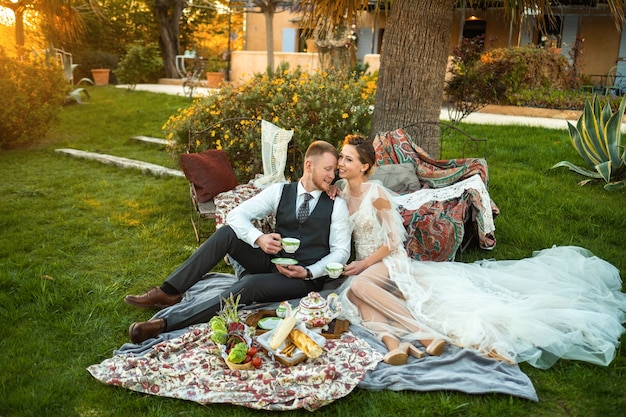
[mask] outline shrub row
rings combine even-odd
[[[55,63],[42,60],[22,61],[7,56],[4,50],[0,47],[0,73],[4,75],[0,79],[0,97],[3,97],[3,103],[0,107],[0,147],[4,149],[39,141],[44,138],[49,129],[58,121],[64,99],[70,88],[64,77],[62,68]]]
[[[296,150],[290,161],[290,171],[297,176],[301,167],[302,156],[310,143],[315,140],[324,140],[338,146],[348,133],[361,133],[367,135],[370,129],[376,84],[375,78],[351,72],[339,71],[307,73],[299,69],[290,70],[284,67],[271,74],[258,74],[241,86],[224,86],[218,94],[196,100],[193,104],[170,118],[164,126],[171,152],[176,155],[187,150],[189,145],[191,152],[207,149],[225,149],[240,181],[251,178],[258,173],[260,165],[249,162],[261,159],[260,137],[243,140],[235,135],[222,137],[210,132],[199,139],[196,143],[188,144],[189,130],[199,131],[225,119],[244,117],[267,120],[284,129],[294,129],[293,140]]]
[[[580,90],[581,81],[576,75],[575,69],[563,55],[532,46],[513,48],[500,48],[482,53],[484,43],[481,38],[464,40],[452,53],[451,77],[446,84],[445,91],[448,102],[456,108],[468,112],[475,111],[486,104],[495,104],[547,108],[563,110],[580,110],[584,107],[585,99],[592,94]],[[619,106],[619,98],[609,97],[612,107]]]

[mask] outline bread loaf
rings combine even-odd
[[[323,353],[323,349],[311,338],[305,333],[298,329],[294,329],[290,331],[289,336],[290,340],[303,352],[305,353],[307,357],[314,359],[319,357]]]
[[[296,317],[290,316],[282,319],[274,331],[271,338],[269,343],[269,347],[273,350],[278,349],[288,336],[297,323]]]

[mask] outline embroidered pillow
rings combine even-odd
[[[228,159],[225,151],[221,150],[210,149],[199,153],[183,154],[180,155],[180,165],[187,179],[194,184],[196,190],[198,201],[202,203],[209,201],[216,195],[222,192],[235,188],[238,184],[234,171]]]

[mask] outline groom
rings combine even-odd
[[[245,269],[244,276],[227,290],[212,299],[189,310],[173,311],[165,317],[132,324],[129,329],[129,338],[134,343],[140,343],[161,333],[208,321],[219,311],[221,298],[228,298],[230,294],[240,295],[240,304],[249,304],[253,302],[273,302],[302,297],[312,291],[320,291],[326,279],[325,265],[330,262],[346,263],[350,254],[350,232],[348,224],[348,211],[345,201],[339,198],[331,199],[326,193],[335,177],[338,153],[334,146],[324,141],[315,141],[309,146],[304,158],[303,175],[299,182],[288,184],[273,184],[231,211],[227,217],[228,225],[221,227],[158,287],[138,296],[130,295],[125,298],[126,303],[142,308],[160,309],[176,304],[182,299],[182,294],[199,281],[228,254]],[[302,242],[294,255],[298,265],[276,266],[270,261],[281,252],[281,237],[296,237]],[[252,221],[265,218],[268,214],[274,214],[276,219],[275,233],[264,234],[252,225]]]

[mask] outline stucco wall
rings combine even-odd
[[[369,74],[379,70],[380,64],[380,55],[378,54],[366,54],[364,58],[364,64],[368,64],[369,65],[368,70]]]
[[[232,54],[231,69],[231,81],[235,83],[240,83],[250,78],[256,73],[262,73],[266,72],[267,64],[267,55],[265,51],[234,51]],[[319,68],[319,58],[317,53],[288,53],[276,52],[274,55],[274,66],[277,67],[282,62],[287,62],[292,69],[298,66],[307,71]]]
[[[248,51],[266,51],[265,20],[264,15],[259,13],[248,13],[245,37],[245,49]],[[283,28],[293,28],[297,29],[299,26],[299,22],[290,22],[289,19],[294,19],[295,15],[285,12],[274,14],[273,21],[273,40],[274,50],[278,52],[282,51],[283,33]]]
[[[267,65],[267,56],[265,51],[232,51],[231,74],[231,81],[236,84],[241,83],[249,79],[256,73],[265,73]],[[319,68],[319,58],[317,53],[286,53],[278,52],[274,54],[274,62],[276,67],[282,62],[288,62],[290,68],[295,68],[298,66],[307,71],[313,71]],[[365,60],[369,65],[369,72],[373,72],[379,69],[379,54],[370,54],[365,56]]]
[[[584,39],[583,47],[582,74],[606,74],[611,67],[615,66],[618,57],[620,36],[615,26],[613,18],[608,16],[600,16],[596,17],[583,17],[582,19],[580,36]]]

